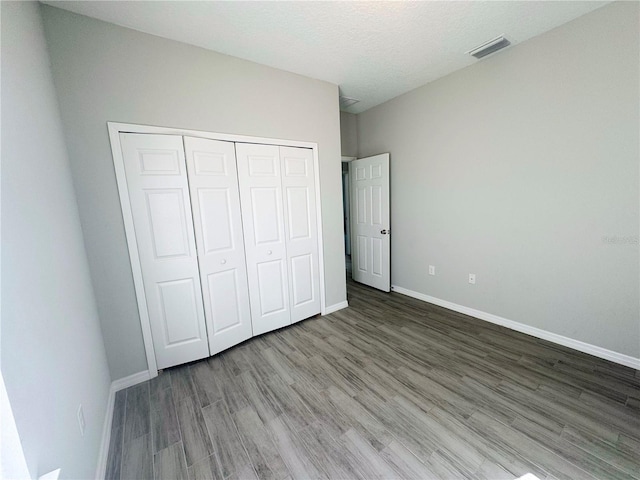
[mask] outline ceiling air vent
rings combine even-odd
[[[339,99],[340,103],[340,108],[342,109],[358,103],[360,100],[353,98],[340,95]]]
[[[478,59],[482,58],[493,53],[510,45],[510,41],[501,35],[478,46],[467,52],[470,55]]]

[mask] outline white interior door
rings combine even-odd
[[[251,337],[252,332],[243,235],[234,143],[193,137],[184,137],[188,176],[194,222],[198,259],[210,349],[212,356]]]
[[[290,324],[289,289],[281,176],[281,164],[278,146],[237,143],[236,149],[246,255],[253,330],[255,336]]]
[[[209,351],[200,283],[182,136],[137,134],[120,134],[125,169],[151,329],[158,368],[164,368],[192,361],[209,356]]]
[[[390,291],[390,219],[389,196],[389,154],[380,154],[350,162],[351,194],[352,276],[354,280],[387,292]]]
[[[320,297],[317,220],[313,150],[304,148],[280,147],[281,172],[284,198],[284,211],[291,318],[293,323],[320,313]]]

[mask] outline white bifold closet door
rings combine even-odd
[[[193,137],[184,137],[187,166],[200,274],[211,355],[216,354],[251,337],[252,331],[239,194],[234,143]]]
[[[291,313],[292,324],[321,312],[320,299],[317,216],[313,154],[312,149],[287,147],[279,147],[281,163],[281,174],[283,190],[288,273],[290,278],[289,285]]]
[[[287,258],[280,172],[279,146],[248,144],[236,144],[242,215],[245,237],[245,245],[253,328],[254,336],[291,324],[289,300],[289,276],[287,270]]]
[[[136,252],[139,256],[156,359],[160,369],[209,356],[209,350],[198,264],[183,143],[182,136],[138,134],[120,134],[128,191],[138,247]]]
[[[254,336],[291,324],[320,312],[318,254],[314,172],[312,151],[308,149],[266,145],[237,143],[236,148],[241,201],[253,328]]]

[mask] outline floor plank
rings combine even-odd
[[[238,434],[237,429],[227,408],[226,404],[221,400],[203,409],[204,417],[210,437],[211,436],[215,457],[210,460],[211,465],[215,464],[215,470],[220,472],[221,476],[225,478],[242,471],[248,466],[252,466]],[[213,465],[210,469],[214,470]]]
[[[188,468],[188,476],[189,480],[224,480],[224,477],[222,477],[218,466],[218,463],[215,454],[198,461]]]
[[[214,453],[212,444],[204,419],[203,414],[194,397],[187,397],[177,404],[177,412],[182,440],[186,456],[186,462],[187,466],[191,466],[197,461],[209,456]]]
[[[313,463],[311,456],[302,443],[297,433],[287,426],[287,423],[283,419],[279,417],[268,422],[267,426],[290,472],[293,479],[327,479],[326,474],[322,473]]]
[[[153,465],[151,449],[151,436],[147,434],[138,437],[124,444],[123,449],[123,454],[121,474],[122,479],[153,480]]]
[[[127,389],[125,406],[126,416],[124,420],[124,438],[125,444],[135,439],[150,433],[150,402],[149,385],[147,381],[143,383]]]
[[[122,426],[117,426],[114,424],[111,432],[109,450],[107,460],[105,478],[108,480],[119,480],[121,477],[122,453],[123,443],[123,436],[124,430]]]
[[[151,425],[153,452],[156,453],[181,440],[176,410],[171,388],[166,388],[160,390],[155,394],[150,397],[151,403]]]
[[[233,414],[233,419],[238,429],[242,442],[245,447],[259,479],[280,480],[287,478],[290,474],[288,469],[279,453],[263,423],[253,408],[248,407]]]
[[[185,459],[185,455],[182,443],[174,443],[174,444],[154,454],[154,478],[157,480],[165,479],[188,480],[187,469]]]

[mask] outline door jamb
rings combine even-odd
[[[188,136],[224,141],[243,143],[250,143],[307,148],[311,149],[313,153],[317,211],[318,253],[321,314],[326,313],[324,255],[322,220],[322,206],[321,201],[318,144],[313,142],[287,140],[241,135],[218,133],[184,129],[113,122],[107,122],[109,136],[120,201],[123,217],[126,237],[133,277],[149,373],[149,378],[157,377],[158,372],[152,338],[146,299],[131,207],[120,140],[120,133],[153,134],[160,134]]]
[[[353,247],[352,248],[351,223],[351,186],[351,180],[350,175],[347,171],[347,175],[348,179],[345,185],[344,178],[344,172],[342,172],[342,177],[343,189],[347,191],[343,193],[343,212],[346,212],[347,217],[345,226],[347,230],[346,235],[348,238],[349,255],[351,255]],[[341,158],[341,165],[346,163],[347,165],[352,161],[357,159],[357,157],[343,156]],[[347,204],[345,206],[345,198]]]

